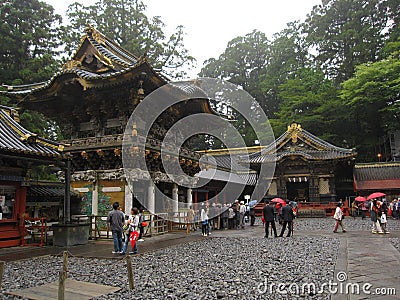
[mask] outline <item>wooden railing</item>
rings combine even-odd
[[[89,237],[94,240],[101,239],[111,239],[112,235],[108,221],[107,223],[108,216],[94,216],[80,215],[78,216],[74,216],[71,218],[74,222],[79,223],[90,223]],[[147,225],[144,229],[144,236],[149,236],[161,234],[168,232],[168,222],[166,218],[168,216],[161,214],[156,215],[150,214],[144,214],[143,221],[147,222]]]
[[[47,241],[47,234],[49,227],[47,225],[46,218],[23,218],[23,223],[24,225],[21,246],[43,246]]]

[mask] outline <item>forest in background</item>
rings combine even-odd
[[[347,148],[356,148],[359,162],[376,161],[378,152],[382,154],[382,161],[391,161],[389,145],[391,134],[400,131],[400,15],[400,0],[322,0],[320,5],[314,7],[303,23],[295,20],[271,37],[257,30],[231,40],[222,54],[217,58],[211,58],[204,62],[199,77],[212,77],[227,80],[242,87],[258,101],[267,115],[276,137],[283,133],[291,121],[299,122],[306,130],[335,145]],[[100,0],[91,7],[76,3],[69,6],[66,26],[50,5],[37,0],[1,0],[0,9],[0,83],[17,85],[49,80],[77,46],[85,26],[89,23],[106,35],[137,56],[146,55],[154,67],[161,70],[173,79],[185,78],[186,71],[195,64],[195,60],[184,46],[184,27],[178,26],[172,35],[166,37],[165,26],[161,17],[147,18],[145,2],[137,0]],[[57,138],[56,125],[35,112],[21,111],[21,122],[29,129],[46,137]],[[249,147],[253,145],[256,139],[253,132],[237,115],[236,125]],[[9,99],[1,96],[0,104],[17,105]],[[217,142],[212,146],[220,147]]]

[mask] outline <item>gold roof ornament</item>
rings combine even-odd
[[[292,123],[292,124],[288,126],[288,130],[287,131],[291,138],[293,143],[297,143],[299,133],[303,132],[302,131],[301,125],[296,123]]]
[[[79,68],[83,65],[82,64],[80,61],[76,60],[71,60],[67,61],[67,62],[63,64],[62,69],[68,69]]]

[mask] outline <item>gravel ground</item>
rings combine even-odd
[[[314,294],[307,289],[303,295],[300,288],[304,284],[314,284],[318,287],[323,283],[332,280],[338,251],[339,243],[337,239],[325,237],[300,237],[268,239],[249,237],[227,237],[215,238],[210,237],[196,242],[179,245],[133,257],[136,289],[129,292],[125,259],[90,259],[73,257],[69,257],[69,278],[77,280],[122,287],[120,291],[96,299],[295,299],[331,299],[327,293]],[[11,291],[40,285],[58,280],[58,272],[62,265],[62,258],[50,256],[21,261],[6,263],[3,281],[3,291]],[[276,291],[278,283],[283,291],[289,291],[288,295]],[[1,299],[16,299],[16,298],[0,294]],[[298,295],[291,294],[298,286],[300,291]]]
[[[400,253],[400,238],[390,238],[390,240],[394,247],[398,249],[396,250],[399,250]]]
[[[335,221],[331,218],[314,219],[300,218],[295,220],[295,236],[291,238],[262,239],[263,231],[256,228],[251,237],[246,235],[248,231],[237,231],[229,237],[225,234],[221,235],[216,232],[209,237],[196,242],[188,243],[143,254],[133,257],[136,289],[129,291],[125,259],[93,259],[69,257],[70,278],[77,280],[121,287],[120,291],[96,299],[247,299],[330,299],[330,295],[324,293],[315,295],[307,290],[301,294],[301,287],[305,284],[314,284],[318,287],[322,284],[334,279],[333,273],[338,253],[339,240],[332,236],[296,236],[296,231],[332,231]],[[6,263],[2,286],[2,291],[13,291],[57,281],[63,258],[54,256],[43,257]],[[371,221],[366,219],[346,217],[344,223],[348,231],[371,231]],[[400,230],[400,221],[388,219],[388,230]],[[391,243],[400,251],[400,238],[390,238]],[[0,299],[8,300],[18,298],[0,293]],[[300,293],[296,294],[292,293],[298,286]],[[256,218],[256,224],[261,224],[260,218]],[[289,294],[278,292],[278,284],[281,290]],[[277,225],[278,233],[281,228]]]
[[[309,230],[313,230],[332,231],[336,221],[332,218],[328,217],[326,218],[301,218],[295,219],[295,225],[294,230],[304,231]],[[353,219],[352,217],[346,217],[343,221],[345,228],[350,231],[371,231],[372,227],[372,223],[369,218],[363,220],[360,218]],[[392,230],[400,230],[400,220],[396,220],[388,219],[387,227],[389,231]],[[261,220],[256,220],[260,223],[257,224],[261,224]]]

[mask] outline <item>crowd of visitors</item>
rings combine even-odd
[[[355,219],[361,213],[362,220],[366,218],[366,213],[369,212],[370,217],[372,224],[372,233],[385,234],[389,234],[387,223],[389,218],[394,219],[399,219],[400,215],[400,205],[399,200],[395,198],[389,204],[385,198],[375,198],[368,201],[364,201],[357,204],[355,200],[350,207],[350,215]],[[346,232],[344,225],[342,221],[344,217],[343,204],[340,200],[334,214],[335,224],[334,231],[336,234],[339,224],[342,228],[342,232]]]
[[[246,225],[254,227],[256,218],[255,211],[255,203],[252,205],[245,204],[244,201],[235,200],[232,204],[216,204],[214,203],[210,206],[202,202],[199,214],[194,211],[192,205],[188,211],[188,225],[191,231],[196,231],[198,227],[201,228],[202,234],[204,236],[208,236],[211,234],[211,230],[221,230],[244,229]],[[291,235],[293,231],[293,221],[296,216],[295,202],[287,202],[287,204],[277,203],[266,201],[263,211],[262,220],[265,227],[265,237],[268,237],[269,228],[274,231],[274,237],[278,236],[276,229],[276,222],[283,226],[279,236],[283,236],[283,235],[287,228],[287,236]]]
[[[235,200],[232,204],[219,204],[213,203],[209,205],[205,203],[200,203],[200,209],[196,212],[191,205],[187,212],[187,225],[189,231],[195,231],[201,228],[202,236],[209,236],[212,230],[221,230],[244,229],[247,222],[249,226],[255,226],[255,203],[252,205],[245,204],[244,201]],[[115,202],[113,205],[113,209],[109,214],[108,220],[114,243],[114,249],[113,253],[120,254],[125,254],[130,243],[132,248],[129,254],[134,254],[138,253],[137,241],[142,241],[144,229],[143,209],[140,210],[135,207],[131,209],[131,213],[128,217],[120,210],[119,203]],[[389,203],[384,199],[371,199],[373,200],[360,203],[353,202],[350,206],[350,216],[355,218],[361,214],[362,219],[365,219],[368,211],[372,224],[372,233],[389,233],[387,223],[389,218],[396,219],[400,219],[400,199],[395,199]],[[268,238],[270,234],[276,237],[282,237],[287,230],[286,236],[289,237],[293,234],[293,222],[296,217],[297,211],[297,203],[289,201],[282,203],[277,203],[267,200],[262,211],[262,222],[265,229],[265,233],[264,237]],[[339,200],[333,216],[335,223],[333,231],[336,234],[340,225],[342,232],[346,232],[345,226],[343,222],[345,214],[343,201]],[[276,221],[281,225],[281,230],[278,235]]]

